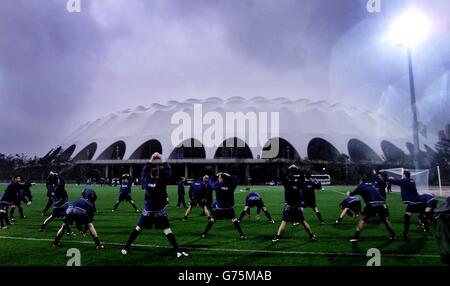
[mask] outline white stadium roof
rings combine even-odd
[[[170,156],[176,147],[182,143],[181,139],[173,145],[171,141],[171,135],[176,126],[171,124],[171,118],[177,111],[183,111],[193,116],[194,104],[202,104],[203,113],[214,111],[219,113],[225,118],[227,112],[279,112],[279,136],[289,143],[301,158],[318,159],[327,159],[311,153],[326,148],[325,156],[333,156],[339,153],[349,155],[353,161],[358,160],[380,162],[389,157],[408,155],[411,151],[412,129],[408,126],[403,126],[398,122],[371,112],[338,103],[332,103],[301,98],[296,100],[281,98],[269,99],[261,97],[246,99],[239,97],[224,99],[214,97],[203,100],[193,99],[182,101],[170,101],[165,105],[155,103],[147,107],[139,106],[134,109],[128,109],[105,116],[79,126],[60,144],[52,150],[58,149],[58,154],[66,159],[98,160],[105,159],[112,159],[115,149],[120,155],[120,159],[146,159],[141,157],[159,148],[166,156]],[[434,146],[437,138],[425,138],[421,136],[421,149],[433,152],[428,146]],[[208,159],[217,158],[217,147],[206,147],[202,156]],[[261,146],[250,146],[251,158],[255,159],[263,156]],[[236,134],[237,137],[248,143],[247,134]],[[192,137],[202,142],[202,137],[195,133]],[[204,125],[203,130],[209,127]]]

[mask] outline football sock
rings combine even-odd
[[[137,237],[140,233],[140,232],[135,229],[134,229],[129,238],[124,248],[124,249],[128,250],[133,242],[134,242]]]
[[[202,233],[205,235],[207,235],[208,231],[209,232],[212,227],[214,223],[215,222],[209,221],[208,222],[208,223],[204,232]]]
[[[320,212],[317,212],[315,213],[320,222],[323,222],[324,221],[322,217]]]
[[[167,238],[172,246],[173,246],[174,250],[178,252],[179,250],[179,248],[174,235],[173,233],[170,233],[166,235]]]
[[[269,212],[270,211],[264,211],[263,209],[264,214],[265,214],[269,221],[272,221],[272,218]]]
[[[240,222],[242,220],[246,213],[245,211],[242,211],[238,219]]]
[[[236,229],[239,233],[241,236],[245,236],[242,230],[239,222],[238,221],[234,221],[233,223]]]
[[[406,214],[405,213],[404,220],[404,229],[403,233],[404,235],[408,235],[409,231],[411,216]]]

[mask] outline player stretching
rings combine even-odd
[[[51,187],[52,191],[51,197],[53,198],[53,208],[52,212],[48,218],[44,221],[40,228],[41,232],[45,231],[49,223],[56,218],[63,218],[66,216],[66,212],[68,205],[68,196],[67,192],[65,188],[65,182],[63,177],[57,173],[52,173],[51,171],[51,175],[49,179],[49,183]],[[71,230],[70,225],[67,228],[67,235],[73,236],[75,234]]]
[[[340,224],[342,222],[343,218],[346,214],[352,217],[354,217],[357,215],[362,213],[361,209],[361,200],[356,196],[350,196],[346,198],[339,205],[342,210],[342,211],[339,217],[336,221],[336,224]]]
[[[31,188],[32,184],[31,185],[31,180],[27,179],[24,184],[20,184],[19,192],[17,194],[16,199],[12,206],[11,205],[10,216],[10,221],[14,221],[14,212],[17,207],[19,211],[20,218],[25,219],[26,217],[24,214],[22,205],[21,204],[22,202],[29,206],[32,204],[32,196],[30,188]]]
[[[212,214],[208,219],[208,223],[204,231],[201,236],[202,238],[206,238],[215,221],[220,220],[226,219],[230,219],[236,229],[240,235],[240,240],[246,240],[247,238],[243,232],[241,228],[240,224],[235,214],[234,201],[234,193],[238,183],[237,177],[231,175],[227,173],[217,173],[218,180],[212,184],[212,187],[215,192],[216,196],[216,202],[213,203]]]
[[[177,185],[178,189],[178,201],[176,207],[177,208],[179,208],[182,204],[183,208],[186,208],[187,206],[185,199],[185,184],[186,180],[185,177],[181,177],[180,180]]]
[[[265,206],[263,202],[262,198],[259,194],[255,192],[250,192],[246,197],[245,202],[245,206],[238,219],[240,222],[247,213],[250,220],[250,210],[252,207],[256,207],[257,209],[256,219],[259,220],[260,213],[261,209],[262,209],[267,218],[270,223],[275,223],[270,214],[268,210]]]
[[[409,170],[404,170],[402,179],[395,179],[391,177],[388,179],[390,183],[400,186],[401,192],[401,198],[403,203],[407,205],[404,216],[404,229],[402,233],[402,236],[404,240],[408,239],[410,224],[412,213],[416,213],[420,214],[424,208],[424,204],[421,199],[416,187],[415,181],[411,178],[411,174]]]
[[[9,184],[0,198],[0,228],[3,229],[8,229],[7,225],[11,224],[10,223],[8,217],[8,211],[9,207],[12,203],[12,202],[16,200],[16,196],[20,188],[20,185],[21,177],[17,175],[15,175],[12,179],[11,183]]]
[[[434,195],[426,193],[427,194],[421,194],[420,197],[421,200],[424,205],[425,208],[422,213],[418,214],[421,221],[421,225],[423,226],[425,232],[429,232],[430,226],[432,222],[433,218],[434,210],[437,206],[438,201]]]
[[[354,191],[346,194],[352,196],[360,195],[363,199],[366,205],[363,211],[363,213],[357,226],[354,236],[350,240],[350,242],[358,242],[360,238],[360,234],[368,218],[378,215],[382,220],[386,227],[389,233],[389,240],[395,240],[396,238],[394,231],[390,222],[386,215],[386,207],[384,198],[380,194],[378,190],[372,184],[368,183],[364,177],[360,178],[360,183]]]
[[[96,200],[96,193],[92,190],[91,190],[83,195],[88,196],[75,201],[68,207],[66,211],[66,215],[64,218],[64,222],[61,227],[58,231],[56,235],[55,239],[53,243],[53,247],[60,247],[60,241],[65,231],[70,228],[74,222],[80,232],[83,236],[88,229],[92,236],[96,246],[96,249],[103,249],[104,247],[99,240],[98,235],[94,226],[92,222],[93,222],[95,211],[94,205]]]
[[[120,180],[119,197],[114,206],[112,210],[112,213],[116,211],[120,203],[124,201],[129,202],[135,211],[135,212],[139,212],[134,201],[132,200],[131,193],[132,186],[133,182],[133,178],[128,174],[123,174]]]
[[[284,233],[288,222],[298,223],[302,224],[305,229],[309,235],[311,240],[315,242],[316,237],[307,221],[305,220],[301,206],[302,206],[302,194],[301,189],[303,185],[304,181],[304,177],[303,172],[300,167],[295,164],[288,167],[287,174],[284,179],[283,182],[285,193],[285,202],[283,212],[282,220],[277,233],[272,240],[274,243],[278,242],[281,237]]]
[[[209,185],[209,178],[206,174],[201,180],[195,180],[191,185],[189,189],[189,196],[191,201],[188,208],[185,213],[183,221],[187,221],[189,215],[193,207],[199,205],[203,210],[203,211],[208,218],[210,215],[207,205],[207,199],[210,186]]]
[[[136,227],[131,234],[125,246],[121,251],[123,255],[127,255],[132,244],[141,232],[143,228],[149,228],[162,229],[166,237],[176,252],[177,259],[178,258],[189,255],[180,249],[177,243],[174,235],[171,230],[166,209],[168,206],[167,183],[171,175],[170,165],[166,162],[163,156],[156,151],[151,157],[149,162],[143,168],[141,176],[141,182],[142,186],[145,191],[145,196],[144,209]],[[159,166],[151,167],[152,163],[158,159],[163,163],[163,170],[160,171]]]

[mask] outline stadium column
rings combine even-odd
[[[217,174],[219,172],[219,168],[217,164],[214,165],[215,173],[213,174]]]
[[[105,168],[105,178],[109,178],[109,175],[108,177],[109,173],[109,165],[106,165]]]
[[[249,168],[250,170],[250,165],[248,164],[246,164],[245,169],[245,176],[246,184],[250,183],[249,182],[250,172]]]
[[[132,178],[133,176],[133,165],[130,165],[129,168],[129,173]]]
[[[186,178],[190,177],[188,175],[188,164],[185,164],[184,177]]]

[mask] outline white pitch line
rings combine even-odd
[[[356,253],[334,252],[323,252],[301,251],[287,251],[265,250],[243,249],[228,249],[214,248],[198,247],[200,248],[192,247],[183,247],[184,249],[189,250],[211,251],[218,252],[252,253],[273,254],[281,254],[285,255],[289,254],[298,255],[309,255],[332,256],[362,256],[366,257],[366,253]],[[409,258],[413,257],[434,258],[439,258],[439,255],[413,254],[406,254],[382,253],[382,256],[386,257],[405,257]],[[33,238],[0,236],[0,239],[20,240],[29,241],[41,241],[52,242],[54,239]],[[142,244],[133,244],[134,247],[149,248],[159,248],[172,249],[168,246]],[[87,241],[66,241],[64,242],[70,243],[89,244],[93,244],[93,242]],[[123,243],[109,242],[104,242],[105,245],[119,246],[123,246]]]

